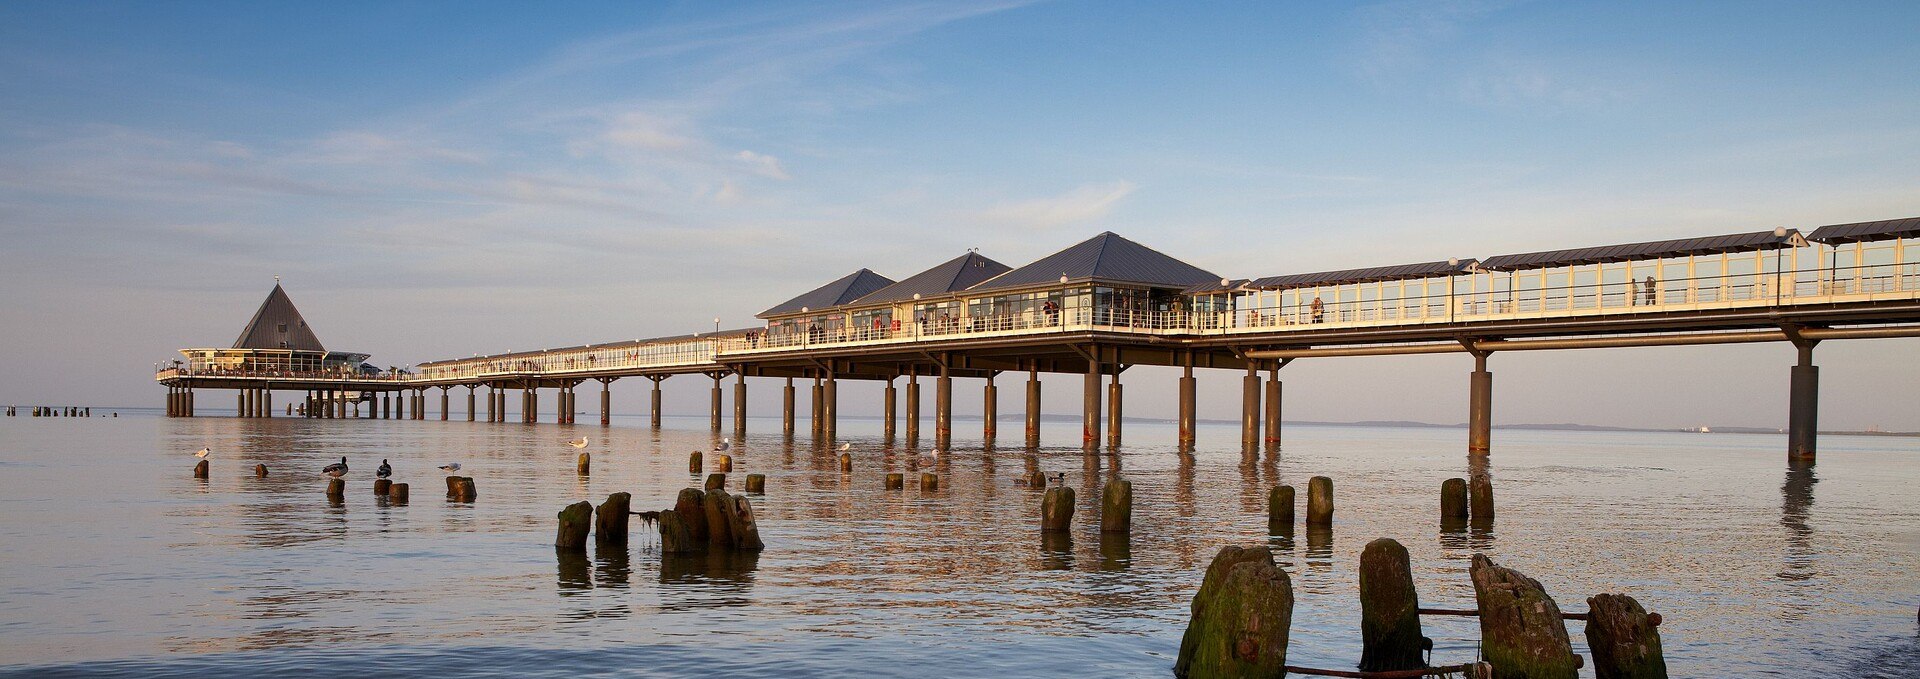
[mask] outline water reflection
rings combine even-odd
[[[558,575],[557,580],[561,596],[575,596],[593,588],[591,562],[584,552],[565,548],[555,547]]]
[[[1040,570],[1070,570],[1074,567],[1073,540],[1071,533],[1063,531],[1056,532],[1045,531],[1041,533]]]
[[[1132,542],[1130,533],[1124,532],[1107,532],[1103,531],[1100,535],[1100,570],[1107,571],[1122,571],[1127,570],[1131,563],[1132,555]]]
[[[762,554],[757,551],[716,550],[682,553],[666,553],[661,555],[660,580],[663,584],[720,584],[729,585],[728,590],[745,593],[747,585],[751,585]]]
[[[1782,569],[1776,577],[1785,581],[1804,581],[1815,576],[1814,568],[1818,556],[1813,547],[1814,531],[1808,523],[1814,499],[1814,485],[1818,482],[1811,462],[1795,460],[1790,462],[1781,490],[1782,500],[1780,524],[1785,530],[1785,550]]]
[[[595,562],[594,582],[598,587],[625,588],[629,585],[631,573],[630,553],[626,545],[597,545],[594,552]],[[638,534],[651,531],[633,531]]]

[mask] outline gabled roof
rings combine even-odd
[[[231,348],[240,349],[285,349],[322,352],[326,351],[281,286],[277,282]]]
[[[1830,244],[1861,241],[1871,241],[1920,236],[1920,217],[1822,226],[1811,232],[1806,240]]]
[[[1163,287],[1185,288],[1210,281],[1218,281],[1221,277],[1110,232],[1104,232],[1092,238],[974,286],[971,290],[988,290],[1056,284],[1063,275],[1070,281],[1094,281],[1141,284]]]
[[[926,297],[956,292],[967,289],[1010,270],[1008,266],[973,252],[965,254],[855,300],[854,304],[862,306],[897,302],[912,299],[918,296]]]
[[[761,312],[757,317],[763,318],[800,312],[804,308],[814,311],[819,311],[846,304],[896,282],[867,269],[863,268],[853,273],[791,299],[781,304]]]
[[[1274,290],[1314,286],[1326,286],[1464,274],[1475,264],[1474,260],[1465,259],[1313,273],[1276,276],[1257,279],[1250,283],[1249,287],[1257,289]]]
[[[1685,255],[1779,249],[1793,246],[1796,239],[1800,239],[1799,233],[1791,228],[1778,230],[1707,237],[1496,256],[1483,260],[1479,267],[1490,270],[1510,270],[1623,261]]]

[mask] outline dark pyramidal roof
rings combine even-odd
[[[986,290],[1057,284],[1063,274],[1071,281],[1091,280],[1182,288],[1220,279],[1219,276],[1171,257],[1110,232],[1104,233],[975,286],[972,290]]]
[[[1008,266],[973,252],[969,252],[858,299],[855,303],[862,305],[890,303],[913,299],[916,294],[926,297],[951,293],[967,289],[1010,270]]]
[[[237,349],[285,349],[320,352],[326,351],[281,286],[277,283],[233,345]]]
[[[895,283],[895,281],[863,268],[853,273],[798,296],[758,314],[762,318],[799,312],[804,308],[818,311],[849,303]]]
[[[1920,217],[1897,219],[1822,226],[1812,231],[1807,240],[1830,244],[1860,241],[1871,241],[1920,236]]]

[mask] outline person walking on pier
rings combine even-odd
[[[1652,306],[1656,304],[1656,296],[1657,286],[1655,278],[1649,274],[1644,281],[1644,304],[1648,306]]]
[[[1322,299],[1316,295],[1312,300],[1310,304],[1310,311],[1312,323],[1318,324],[1323,322],[1324,316],[1324,304]]]

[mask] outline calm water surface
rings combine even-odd
[[[848,476],[806,437],[751,433],[737,452],[735,475],[767,473],[767,496],[753,498],[768,549],[757,555],[662,557],[653,538],[579,559],[556,557],[553,513],[569,502],[631,491],[636,509],[663,509],[690,482],[686,453],[713,445],[703,419],[673,420],[664,432],[618,417],[614,427],[450,422],[168,419],[127,411],[121,418],[0,420],[0,675],[200,676],[410,674],[556,676],[721,674],[799,676],[1168,676],[1192,594],[1211,555],[1222,545],[1271,543],[1297,589],[1291,663],[1348,669],[1360,657],[1355,564],[1367,540],[1393,536],[1409,548],[1423,606],[1472,607],[1468,558],[1481,551],[1540,580],[1567,610],[1584,610],[1586,595],[1623,590],[1666,617],[1662,636],[1674,676],[1920,676],[1915,616],[1920,597],[1920,440],[1826,436],[1817,468],[1789,469],[1780,436],[1498,431],[1491,465],[1500,511],[1493,527],[1443,530],[1436,520],[1439,482],[1468,472],[1461,430],[1291,426],[1283,456],[1242,459],[1234,426],[1203,427],[1198,455],[1175,455],[1171,426],[1129,422],[1123,452],[1087,457],[1074,448],[984,450],[962,435],[945,458],[884,444],[876,421],[850,420],[842,426],[857,466]],[[1337,515],[1332,531],[1268,536],[1263,509],[1268,488],[1324,474],[1336,479]],[[1081,503],[1070,541],[1041,539],[1037,495],[1012,481],[1034,469],[1065,472]],[[1098,533],[1098,479],[1118,468],[1135,483],[1134,535],[1118,541]],[[1427,619],[1440,663],[1472,658],[1478,627],[1470,619]],[[410,506],[389,506],[371,495],[372,470],[384,456],[414,489]],[[437,464],[460,460],[480,489],[477,503],[446,503]],[[937,493],[882,491],[883,474],[922,468],[944,475]],[[354,466],[344,504],[329,505],[316,470],[345,454]],[[579,477],[566,438],[592,437],[593,474]],[[192,479],[192,450],[213,447],[211,479]],[[1048,423],[1046,441],[1077,443],[1078,423]],[[755,432],[778,432],[776,420],[754,420]]]

